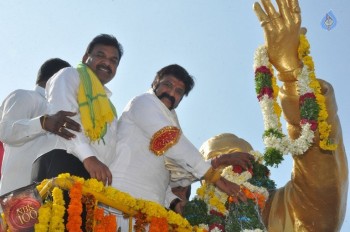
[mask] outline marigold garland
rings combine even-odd
[[[149,230],[149,232],[169,232],[168,223],[165,218],[161,218],[153,217],[151,219]]]
[[[47,201],[39,208],[38,215],[38,224],[37,222],[34,226],[34,230],[37,232],[47,232],[48,230],[51,217],[52,207],[52,203],[51,201]]]
[[[108,214],[110,215],[105,215],[104,210],[103,208],[97,207],[96,206],[94,213],[95,224],[93,232],[113,232],[117,231],[117,229],[116,216],[114,215]]]
[[[117,223],[116,216],[111,214],[107,214],[109,215],[104,215],[103,219],[102,220],[102,225],[103,223],[105,230],[103,231],[108,232],[113,232],[117,231]]]
[[[105,187],[102,182],[91,179],[88,180],[65,173],[60,175],[52,180],[45,180],[40,183],[37,188],[41,195],[44,195],[45,191],[49,191],[49,186],[55,183],[64,186],[70,182],[74,182],[75,187],[70,188],[70,191],[73,202],[71,200],[68,210],[75,215],[74,219],[69,220],[69,222],[76,219],[79,216],[81,222],[81,212],[77,214],[81,209],[82,191],[84,194],[90,193],[99,197],[99,201],[118,202],[118,205],[122,205],[128,207],[129,211],[139,212],[140,217],[144,218],[145,223],[149,223],[152,217],[165,219],[169,225],[169,231],[189,232],[193,231],[192,227],[187,220],[180,215],[172,211],[169,211],[162,206],[154,202],[134,198],[128,194],[120,191],[110,186]],[[114,228],[110,215],[105,217],[105,225],[107,222],[109,228]],[[84,190],[77,190],[77,185],[80,185]],[[69,224],[70,229],[75,225]],[[78,205],[78,201],[80,201],[80,206]],[[131,215],[137,219],[137,216]]]
[[[94,216],[95,222],[94,231],[99,232],[101,232],[105,230],[104,226],[102,222],[104,216],[104,212],[102,208],[100,208],[96,207],[94,212]]]
[[[82,184],[79,182],[75,182],[70,190],[69,194],[70,198],[70,202],[68,208],[68,221],[66,226],[68,231],[75,232],[82,231],[81,227],[82,225],[82,220],[81,216],[82,210]]]
[[[63,192],[60,188],[56,187],[55,187],[52,192],[53,201],[52,208],[52,214],[49,229],[49,231],[64,231],[65,226],[63,217],[65,213],[65,202],[63,198]]]

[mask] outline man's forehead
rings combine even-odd
[[[119,54],[118,49],[114,46],[110,45],[96,44],[92,50],[94,52],[99,53],[97,52],[106,53],[111,53],[119,59]]]
[[[173,83],[180,84],[184,85],[184,82],[183,81],[179,79],[175,76],[171,74],[167,74],[169,75],[165,75],[161,78],[160,82],[164,82],[168,81]]]

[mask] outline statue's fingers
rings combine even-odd
[[[258,19],[260,22],[268,20],[268,17],[264,11],[261,6],[258,2],[255,2],[253,5],[253,9],[258,18]]]
[[[260,22],[261,26],[268,30],[271,30],[272,28],[269,17],[266,14],[259,3],[255,2],[253,6],[253,9],[258,18],[258,19]]]
[[[301,10],[299,5],[298,0],[288,0],[288,4],[291,10],[293,17],[294,23],[299,24],[300,26],[301,22]]]
[[[289,6],[287,2],[287,0],[276,0],[277,4],[279,8],[279,11],[286,24],[289,25],[293,22],[294,23],[292,16],[291,8]]]
[[[273,26],[273,25],[279,30],[280,30],[284,27],[284,23],[283,19],[280,15],[280,13],[278,13],[273,5],[270,0],[262,0],[262,3],[271,23],[271,30]]]
[[[276,10],[274,6],[273,5],[270,0],[263,0],[261,1],[268,17],[272,20],[279,17],[280,15]]]

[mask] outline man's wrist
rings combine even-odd
[[[39,120],[40,120],[40,122],[42,129],[46,130],[45,126],[46,118],[49,116],[46,114],[42,116],[41,116]]]
[[[177,198],[173,200],[170,204],[169,209],[173,211],[175,211],[175,208],[177,204],[181,202],[181,199]]]

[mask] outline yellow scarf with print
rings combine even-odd
[[[116,112],[115,108],[109,99],[106,94],[103,86],[100,81],[95,74],[89,67],[82,63],[79,63],[77,67],[79,74],[80,80],[80,84],[78,92],[78,101],[82,124],[85,133],[90,139],[92,141],[103,139],[103,137],[106,133],[107,129],[107,123],[111,123],[116,116]]]

